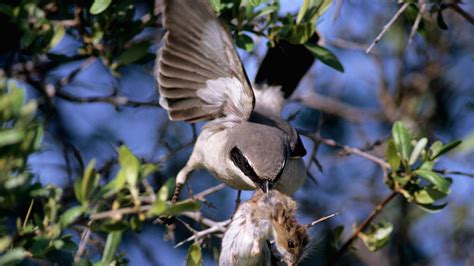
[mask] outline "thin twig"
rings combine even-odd
[[[215,193],[225,188],[225,184],[223,183],[220,184],[215,186],[214,186],[203,191],[195,195],[194,194],[194,199],[201,200],[199,201],[205,200],[204,198],[211,194]]]
[[[115,106],[141,107],[154,107],[159,108],[159,105],[157,101],[146,102],[136,101],[131,100],[124,96],[116,96],[112,95],[108,96],[83,97],[70,94],[63,91],[58,91],[54,94],[62,99],[77,103],[107,103],[111,104]]]
[[[389,163],[382,159],[369,153],[363,151],[357,148],[352,147],[341,144],[332,139],[323,138],[317,134],[314,134],[310,132],[299,130],[300,134],[309,138],[315,142],[320,142],[324,144],[329,146],[341,148],[345,153],[357,155],[367,159],[374,162],[379,165],[382,169],[384,174],[384,178],[386,178],[388,170],[391,168]]]
[[[465,19],[469,22],[474,25],[474,17],[467,12],[463,9],[456,3],[450,3],[446,5],[458,14],[459,14]]]
[[[400,16],[405,10],[408,6],[409,6],[410,2],[407,2],[402,5],[391,19],[383,28],[383,29],[370,45],[366,51],[367,54],[369,54],[373,47],[380,41],[382,37],[390,28],[393,24]]]
[[[308,228],[312,227],[316,225],[333,217],[341,213],[339,212],[337,212],[326,216],[324,216],[314,221],[307,225]]]
[[[420,7],[417,16],[411,29],[411,30],[407,44],[406,48],[410,46],[419,27],[422,17],[422,15],[426,7],[426,3],[422,0],[418,0],[418,4]]]
[[[203,237],[217,232],[225,232],[226,228],[226,227],[230,222],[230,220],[225,220],[227,221],[220,222],[213,226],[204,230],[195,233],[191,236],[175,245],[174,247],[176,248],[186,243],[194,240],[198,240]]]
[[[74,257],[74,262],[77,263],[81,260],[80,259],[86,248],[90,238],[91,231],[89,227],[90,225],[90,222],[88,226],[88,227],[86,227],[82,233],[80,242],[79,247]]]
[[[351,245],[354,240],[358,237],[360,233],[366,229],[376,217],[385,207],[385,206],[393,200],[399,193],[398,191],[392,191],[384,200],[375,207],[371,213],[364,221],[359,227],[357,227],[351,236],[336,253],[331,259],[329,265],[334,265],[334,264],[348,249]]]

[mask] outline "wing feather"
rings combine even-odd
[[[230,116],[234,119],[238,118],[246,121],[252,112],[255,102],[253,91],[246,76],[242,65],[233,45],[230,35],[224,26],[219,20],[210,6],[208,0],[164,0],[164,26],[168,31],[165,36],[164,45],[160,52],[158,71],[158,78],[160,93],[160,105],[167,110],[171,120],[182,120],[193,122]]]

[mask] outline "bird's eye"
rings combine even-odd
[[[295,248],[295,243],[293,241],[289,240],[288,243],[287,242],[289,248]]]

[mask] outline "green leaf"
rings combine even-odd
[[[24,138],[24,134],[23,132],[13,128],[11,129],[5,129],[1,131],[0,132],[0,147],[14,144],[18,144],[18,143],[22,142],[23,138]]]
[[[20,261],[24,259],[27,254],[27,252],[22,248],[16,248],[9,250],[7,253],[1,256],[0,257],[0,265],[7,265],[19,263]]]
[[[202,259],[202,255],[201,248],[198,242],[194,242],[189,248],[188,253],[186,259],[186,266],[202,266],[203,264]]]
[[[69,209],[61,215],[60,219],[60,223],[63,228],[67,226],[73,222],[80,216],[84,213],[85,209],[84,210],[83,206],[77,206]]]
[[[250,6],[255,7],[256,7],[264,3],[268,2],[268,0],[249,0],[249,2],[248,2]]]
[[[436,155],[438,155],[440,151],[441,151],[443,147],[443,144],[440,140],[436,141],[431,145],[429,149],[430,153],[430,160],[434,160]]]
[[[125,176],[128,184],[135,188],[136,185],[138,180],[138,176],[140,169],[140,163],[139,161],[126,146],[122,145],[120,149],[119,154],[119,161],[121,168],[121,170]]]
[[[94,2],[91,7],[90,9],[90,13],[94,15],[100,14],[101,13],[107,9],[110,4],[111,4],[112,0],[94,0]]]
[[[94,169],[95,163],[95,159],[92,159],[86,168],[81,182],[81,194],[83,198],[83,200],[86,200],[90,198],[95,192],[98,187],[99,183],[99,178],[100,176],[96,173]]]
[[[296,21],[297,24],[300,24],[303,18],[306,14],[309,8],[312,1],[310,0],[304,0],[304,1],[299,10]]]
[[[221,1],[219,0],[209,0],[211,5],[211,6],[215,12],[219,12],[221,7]]]
[[[150,209],[147,212],[147,216],[150,217],[159,216],[163,214],[167,208],[167,203],[164,201],[158,198],[157,198]]]
[[[390,165],[393,172],[395,172],[399,169],[400,163],[400,158],[398,157],[397,150],[395,144],[393,140],[390,140],[387,145],[386,156],[387,160]]]
[[[81,190],[81,185],[82,181],[81,178],[77,178],[74,183],[74,191],[76,199],[81,203],[84,203],[84,197]]]
[[[123,220],[118,221],[112,220],[107,220],[101,225],[100,226],[100,230],[104,232],[110,233],[117,232],[121,232],[129,229],[129,223],[126,221],[121,221]]]
[[[54,27],[54,34],[49,44],[49,48],[54,48],[63,38],[65,34],[65,27],[61,25]]]
[[[9,247],[12,242],[12,238],[9,236],[4,236],[0,238],[0,253],[2,253]]]
[[[426,161],[422,163],[419,169],[422,170],[427,170],[431,171],[433,169],[434,163],[433,161]]]
[[[254,44],[253,39],[249,36],[245,34],[238,34],[236,37],[236,44],[238,47],[243,49],[247,51],[247,52],[251,52],[253,49],[254,48]]]
[[[159,191],[158,193],[158,197],[160,200],[165,201],[169,198],[174,190],[175,186],[175,179],[173,178],[169,178],[162,186]]]
[[[335,55],[332,52],[325,48],[316,44],[306,43],[305,46],[313,55],[314,57],[318,59],[323,63],[341,72],[344,72],[344,69],[342,65]]]
[[[388,222],[384,222],[380,221],[380,222],[370,224],[368,231],[365,233],[360,232],[359,236],[370,251],[374,251],[378,250],[386,245],[390,240],[390,236],[393,229],[393,225]]]
[[[141,168],[140,172],[143,177],[145,177],[149,176],[154,173],[158,170],[158,167],[154,164],[143,164],[141,167]]]
[[[114,258],[114,254],[115,254],[118,248],[121,241],[122,233],[117,231],[118,232],[113,232],[108,234],[102,257],[101,263],[104,265],[110,265]]]
[[[196,211],[200,209],[200,205],[199,202],[195,201],[183,201],[172,205],[165,210],[164,215],[171,216],[175,216],[184,212],[191,211]]]
[[[445,207],[447,206],[447,203],[445,203],[440,205],[424,204],[416,204],[416,206],[417,206],[423,210],[430,213],[436,213],[440,211]]]
[[[431,204],[440,199],[445,198],[448,194],[442,192],[438,190],[431,187],[426,187],[420,190],[419,190],[414,193],[414,198],[417,203],[424,204]]]
[[[426,146],[428,141],[427,138],[421,138],[417,143],[410,156],[409,163],[409,165],[413,165],[418,159],[419,156]]]
[[[438,190],[444,193],[449,194],[450,190],[450,182],[442,176],[432,171],[419,169],[415,171],[416,174],[433,184]]]
[[[142,42],[140,42],[136,43],[129,48],[124,51],[117,59],[116,65],[118,66],[123,65],[127,65],[135,62],[139,60],[145,56],[148,52],[148,50],[150,46],[150,42],[146,41]]]
[[[442,146],[441,148],[436,154],[434,153],[432,158],[435,159],[441,155],[446,153],[454,149],[459,146],[462,142],[461,140],[456,140]]]
[[[398,122],[395,122],[392,128],[392,135],[395,145],[403,160],[408,160],[411,152],[410,135],[407,129],[401,121],[396,121]]]

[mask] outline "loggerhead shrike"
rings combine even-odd
[[[302,185],[306,177],[304,162],[301,157],[305,155],[306,151],[296,130],[286,121],[280,118],[280,113],[284,100],[279,87],[266,87],[254,90],[246,75],[239,57],[234,47],[230,34],[211,8],[208,0],[164,0],[164,26],[167,31],[160,53],[157,72],[160,96],[160,105],[167,110],[170,120],[191,122],[208,121],[203,127],[190,157],[186,164],[177,175],[176,186],[172,201],[176,201],[182,187],[190,173],[195,169],[206,168],[216,177],[234,189],[243,190],[253,190],[259,188],[263,190],[276,189],[291,196]]]

